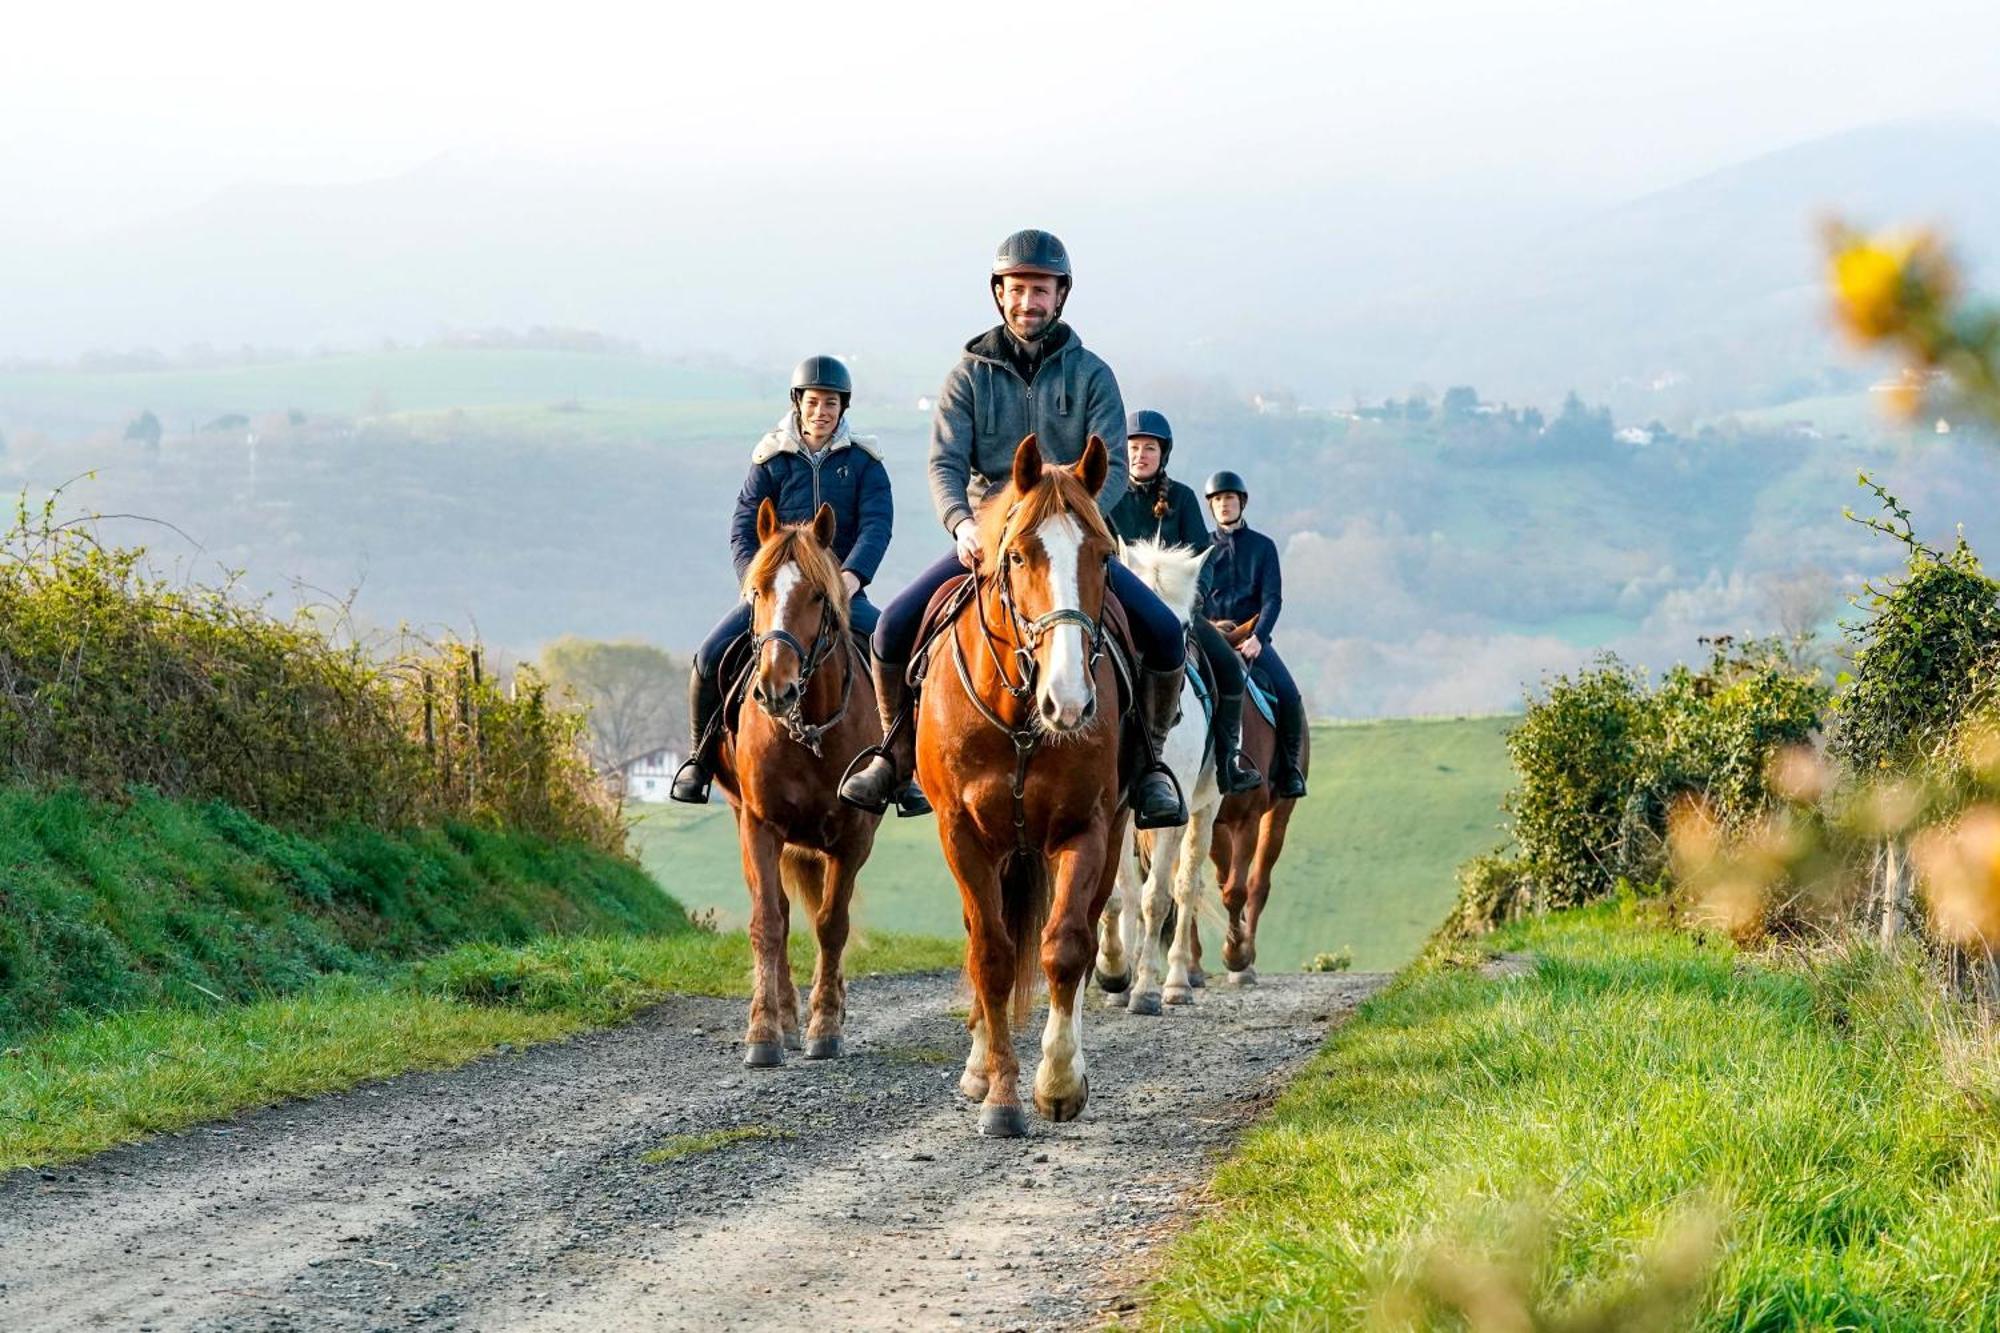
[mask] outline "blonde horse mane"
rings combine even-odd
[[[783,525],[763,543],[746,571],[742,587],[745,596],[755,592],[767,592],[772,588],[777,571],[787,563],[795,564],[809,585],[817,589],[834,609],[841,630],[848,630],[850,607],[839,565],[830,549],[820,543],[814,535],[812,522]]]

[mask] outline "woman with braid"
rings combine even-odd
[[[1128,488],[1107,516],[1112,530],[1126,541],[1152,540],[1161,544],[1207,550],[1212,542],[1194,489],[1167,476],[1166,465],[1173,448],[1172,428],[1163,413],[1144,409],[1128,416]],[[1240,750],[1241,720],[1245,686],[1244,662],[1198,609],[1192,623],[1194,639],[1209,667],[1216,689],[1214,724],[1218,785],[1225,795],[1254,788],[1263,778]]]

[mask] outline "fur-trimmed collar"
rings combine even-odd
[[[753,452],[752,465],[761,465],[781,453],[805,454],[808,450],[797,429],[795,417],[789,411],[773,429],[762,438]],[[828,454],[852,445],[879,461],[881,456],[876,437],[849,433],[847,418],[843,416],[826,448]]]

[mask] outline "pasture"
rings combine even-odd
[[[1312,792],[1296,813],[1259,938],[1260,970],[1294,970],[1321,952],[1351,949],[1355,969],[1390,970],[1412,959],[1453,901],[1455,866],[1499,841],[1499,799],[1511,776],[1502,739],[1513,718],[1489,717],[1320,724],[1314,726]],[[724,929],[745,925],[748,913],[733,820],[719,795],[709,807],[638,806],[630,843],[654,877],[691,911],[713,910]],[[885,818],[856,896],[859,927],[949,938],[963,933],[957,891],[942,863],[933,821]],[[1204,936],[1211,955],[1220,943],[1219,929]]]

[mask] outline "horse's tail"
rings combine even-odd
[[[823,886],[824,854],[809,848],[787,845],[782,852],[780,860],[780,879],[786,895],[816,917],[819,912]]]
[[[1026,1023],[1040,967],[1039,946],[1050,908],[1050,884],[1044,859],[1039,853],[1022,851],[1009,856],[1001,870],[1001,915],[1014,952],[1013,1021],[1017,1024]]]

